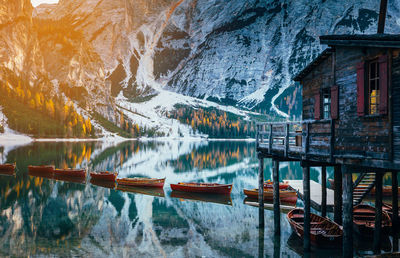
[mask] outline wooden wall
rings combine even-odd
[[[364,158],[374,160],[390,160],[391,142],[390,138],[391,128],[390,121],[388,115],[370,116],[359,117],[357,111],[357,64],[362,61],[378,57],[383,54],[387,54],[388,49],[352,47],[336,47],[336,84],[339,88],[339,117],[335,123],[335,142],[334,154],[340,157],[357,158],[355,159]],[[303,120],[314,120],[314,112],[315,94],[319,93],[321,88],[334,86],[332,71],[332,55],[326,59],[302,80],[303,90]],[[399,144],[400,140],[400,90],[399,83],[397,83],[396,95],[398,100],[396,103],[397,126],[395,129],[396,135],[395,139]],[[328,146],[325,144],[328,139],[321,135],[314,138],[315,143],[319,143],[320,147],[310,145],[310,152],[318,152],[327,153]],[[313,127],[313,133],[320,131],[324,134],[328,129],[328,124]],[[397,67],[395,80],[400,81],[400,59],[396,58]],[[396,157],[400,158],[400,147],[398,143],[396,147],[397,152]]]
[[[395,163],[400,163],[400,50],[393,51],[392,68],[392,99],[393,105],[392,103],[393,111],[393,139],[394,155],[393,155]]]
[[[379,57],[379,55],[386,54],[387,49],[370,48],[366,49],[351,47],[337,47],[336,54],[336,81],[339,88],[339,118],[336,123],[335,154],[350,156],[363,156],[367,158],[378,159],[389,159],[390,143],[390,122],[388,116],[367,116],[359,117],[357,113],[357,64],[366,59],[370,59]]]
[[[302,102],[303,106],[302,119],[305,120],[313,120],[315,111],[314,109],[315,99],[315,94],[319,93],[321,88],[330,87],[333,85],[332,68],[332,55],[324,60],[307,75],[302,81],[303,88],[302,89]]]

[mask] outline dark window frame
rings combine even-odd
[[[331,119],[331,105],[332,99],[331,92],[331,88],[322,88],[321,91],[321,119],[327,120]]]
[[[380,80],[379,67],[379,63],[378,59],[374,59],[366,61],[366,78],[365,89],[366,95],[365,93],[366,102],[365,100],[366,106],[366,115],[373,116],[379,116],[380,92]],[[376,92],[373,94],[374,90]]]

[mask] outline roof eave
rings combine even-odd
[[[364,40],[342,40],[324,39],[320,39],[320,43],[323,44],[330,46],[343,46],[366,47],[387,48],[400,48],[400,43],[397,41],[384,41]]]

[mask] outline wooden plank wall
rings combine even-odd
[[[339,118],[335,126],[336,130],[335,150],[335,154],[346,155],[362,156],[373,159],[388,159],[390,148],[390,125],[388,116],[364,117],[359,117],[357,113],[357,72],[356,68],[358,63],[366,59],[370,59],[375,58],[382,54],[386,53],[386,49],[371,48],[367,49],[348,47],[337,47],[336,52],[336,72],[337,84],[339,87]]]
[[[400,163],[400,50],[398,50],[393,52],[392,67],[392,90],[393,112],[393,141],[394,153],[393,158],[394,156],[394,162]]]
[[[329,88],[332,86],[333,82],[331,66],[332,64],[332,55],[323,61],[308,74],[302,81],[303,88],[302,89],[302,101],[303,107],[302,120],[313,120],[315,111],[314,112],[315,94],[319,93],[321,88],[325,88],[325,87]]]

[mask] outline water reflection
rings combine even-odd
[[[273,237],[273,211],[264,210],[265,229],[259,227],[258,208],[244,204],[243,189],[257,187],[257,162],[254,143],[240,142],[142,142],[132,141],[118,144],[95,142],[69,143],[37,143],[17,148],[0,148],[0,153],[5,163],[17,162],[17,174],[13,177],[0,175],[0,255],[22,256],[35,255],[84,256],[102,257],[106,256],[193,257],[199,256],[212,257],[226,256],[231,257],[297,257],[302,254],[296,251],[296,247],[302,247],[301,242],[291,249],[289,239],[291,230],[283,212],[281,216],[281,237]],[[166,178],[165,190],[153,190],[118,186],[115,190],[115,184],[96,181],[77,181],[71,178],[54,178],[45,174],[28,174],[27,166],[49,164],[59,167],[86,168],[90,171],[118,171],[120,178],[139,176]],[[182,181],[215,182],[234,185],[231,197],[205,196],[172,192],[168,184]],[[281,163],[281,179],[302,179],[302,170],[298,163]],[[271,179],[271,163],[266,159],[265,179]],[[312,179],[319,181],[319,170],[312,170]]]

